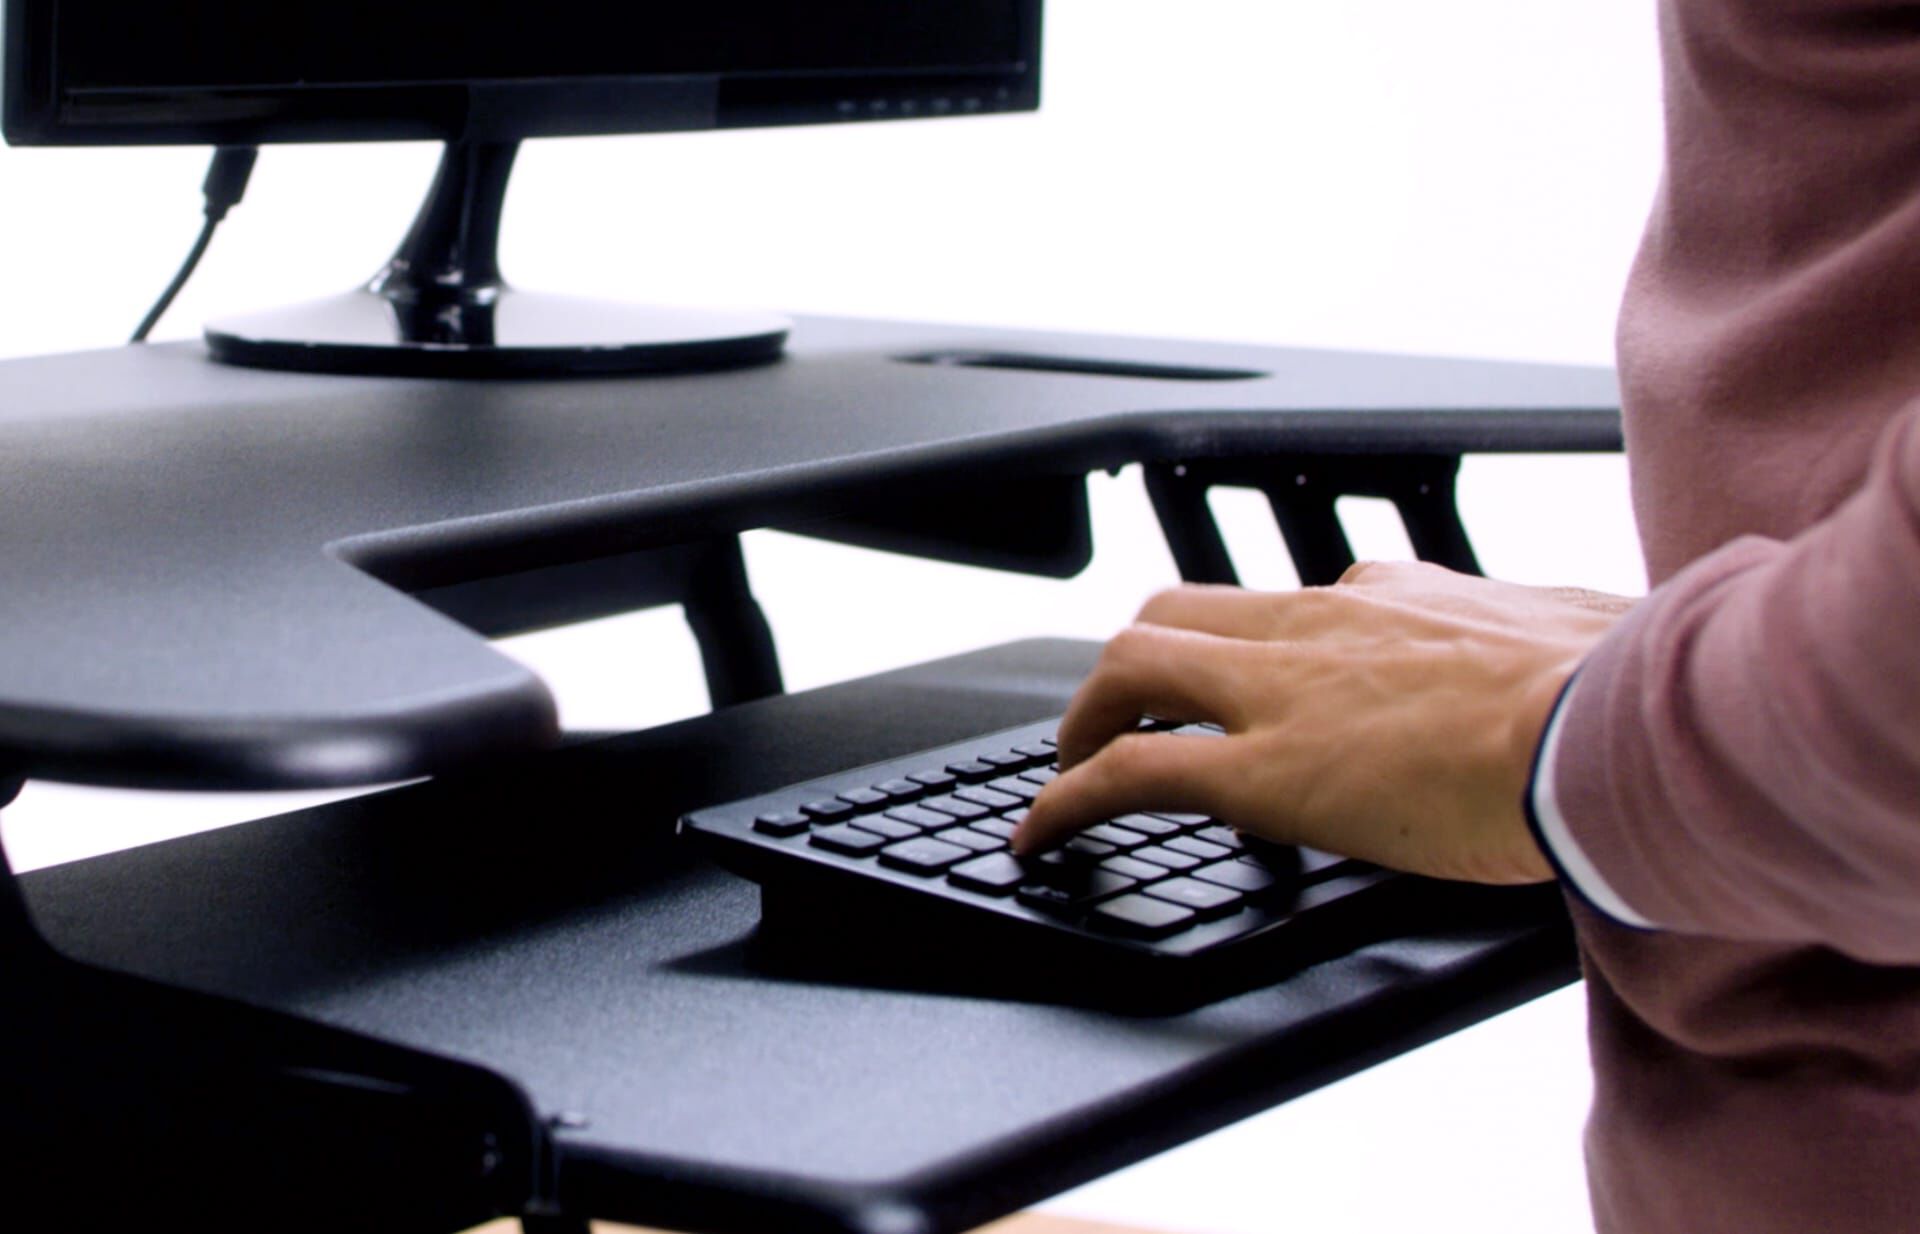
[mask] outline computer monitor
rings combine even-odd
[[[788,324],[780,316],[666,310],[513,291],[500,276],[495,252],[501,209],[517,143],[531,137],[954,117],[1038,107],[1041,0],[269,0],[0,0],[4,5],[4,136],[22,145],[210,144],[431,139],[448,146],[432,190],[396,256],[368,285],[347,295],[209,325],[210,351],[229,362],[313,370],[471,375],[683,369],[770,361],[781,353]]]

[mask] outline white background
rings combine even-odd
[[[621,298],[1438,354],[1608,363],[1616,300],[1658,172],[1660,146],[1652,0],[1354,0],[1050,0],[1046,105],[1039,115],[821,129],[551,141],[524,150],[508,209],[503,260],[519,285]],[[1579,991],[1565,992],[1055,1202],[1062,1211],[1192,1231],[1580,1231],[1588,1228],[1577,1138],[1589,1082]],[[1133,473],[1093,481],[1098,561],[1080,579],[1060,583],[912,562],[765,533],[748,537],[749,563],[795,689],[1029,634],[1104,637],[1173,573]],[[200,150],[0,150],[0,356],[116,345],[171,274],[199,222]],[[435,166],[431,147],[272,147],[199,274],[158,333],[187,338],[209,314],[332,293],[372,273],[398,240]],[[1643,586],[1619,458],[1471,459],[1463,480],[1466,518],[1491,574],[1633,592]],[[546,675],[576,727],[639,726],[705,707],[691,642],[674,613],[665,610],[510,642]],[[8,848],[25,868],[290,807],[309,797],[170,798],[32,785],[6,819]],[[1249,583],[1284,587],[1292,580],[1257,502],[1226,493],[1219,503]],[[1405,555],[1393,520],[1362,506],[1351,528],[1365,556]]]

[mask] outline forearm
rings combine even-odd
[[[1744,539],[1709,555],[1656,592],[1594,651],[1568,695],[1548,778],[1563,842],[1551,843],[1575,884],[1600,903],[1610,890],[1633,914],[1658,927],[1738,939],[1829,944],[1871,962],[1920,962],[1920,574],[1920,410],[1909,412],[1884,439],[1869,481],[1851,501],[1792,542]]]

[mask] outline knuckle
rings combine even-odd
[[[1158,642],[1159,636],[1154,626],[1137,622],[1122,629],[1110,639],[1101,658],[1104,666],[1117,667],[1136,663],[1150,653],[1150,649]]]
[[[1121,779],[1121,770],[1116,763],[1113,750],[1109,747],[1101,750],[1074,768],[1072,773],[1077,791],[1089,801],[1100,801],[1111,795],[1112,789]]]
[[[1083,685],[1076,701],[1086,700],[1091,705],[1111,695],[1125,676],[1124,666],[1131,657],[1121,637],[1117,635],[1106,644]]]
[[[1317,618],[1344,605],[1347,601],[1343,595],[1330,587],[1309,587],[1287,594],[1284,600],[1284,612],[1295,620]]]
[[[1163,616],[1182,600],[1182,588],[1174,587],[1156,591],[1138,609],[1134,619],[1135,624],[1152,623],[1159,616]]]
[[[1109,783],[1124,771],[1130,760],[1127,738],[1121,737],[1110,741],[1084,763],[1084,780],[1103,784]]]
[[[1405,561],[1360,561],[1347,568],[1339,580],[1339,586],[1390,584],[1401,581],[1425,568],[1424,563]]]
[[[1104,753],[1104,772],[1110,776],[1121,774],[1138,775],[1148,770],[1157,763],[1160,744],[1153,736],[1140,733],[1128,733],[1113,739]]]
[[[1199,584],[1180,584],[1156,591],[1140,608],[1134,620],[1139,624],[1162,624],[1175,614],[1189,610],[1195,603],[1203,600],[1218,589]]]

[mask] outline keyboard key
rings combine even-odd
[[[1349,867],[1356,869],[1362,864],[1338,855],[1306,847],[1299,847],[1296,851],[1299,859],[1301,878],[1306,881],[1319,881],[1350,872]]]
[[[1240,861],[1234,860],[1221,862],[1192,871],[1192,878],[1254,895],[1276,885],[1277,880],[1273,873],[1261,867]]]
[[[1114,855],[1118,850],[1116,846],[1097,839],[1087,837],[1083,834],[1075,837],[1062,846],[1065,851],[1089,857],[1102,858]]]
[[[1000,851],[1008,846],[1004,838],[991,835],[976,829],[979,824],[946,828],[934,837],[981,853]]]
[[[978,756],[979,760],[990,764],[1004,771],[1026,766],[1031,761],[1029,757],[1013,750],[984,752]]]
[[[1231,856],[1234,850],[1193,836],[1180,836],[1166,842],[1166,847],[1208,861],[1220,860]]]
[[[827,820],[849,816],[854,812],[854,807],[849,803],[835,799],[825,799],[806,803],[801,807],[802,811],[814,819]]]
[[[1111,820],[1115,824],[1142,833],[1155,836],[1169,836],[1177,834],[1180,830],[1180,825],[1169,820],[1151,814],[1130,814]]]
[[[1082,835],[1110,844],[1121,850],[1132,849],[1148,842],[1148,837],[1140,833],[1112,823],[1101,823],[1086,829]]]
[[[886,812],[885,817],[902,823],[909,824],[920,830],[935,829],[951,826],[954,820],[949,815],[919,806],[903,806]]]
[[[776,812],[759,815],[755,820],[754,829],[759,832],[779,837],[788,837],[808,830],[811,822],[806,815],[796,812]]]
[[[970,829],[1003,840],[1009,840],[1016,828],[1015,822],[1005,818],[988,818],[970,824]]]
[[[954,866],[948,871],[948,880],[956,886],[989,895],[1000,896],[1010,894],[1026,877],[1026,871],[1018,860],[1004,853],[986,855]]]
[[[1002,777],[988,783],[988,788],[1014,796],[1029,802],[1039,795],[1042,786],[1019,777]]]
[[[1184,813],[1175,813],[1163,811],[1152,811],[1155,816],[1170,821],[1183,828],[1209,824],[1213,822],[1207,815]]]
[[[810,844],[830,851],[851,856],[866,856],[886,845],[888,841],[880,835],[845,824],[838,824],[815,831],[810,837]]]
[[[1198,858],[1160,845],[1137,848],[1130,855],[1140,860],[1149,862],[1176,871],[1185,871],[1202,864]]]
[[[1137,880],[1097,867],[1056,867],[1052,869],[1035,869],[1041,863],[1028,863],[1029,881],[1017,888],[1017,897],[1023,904],[1051,912],[1072,912],[1099,901],[1128,891],[1139,885]]]
[[[1040,854],[1030,859],[1038,868],[1045,870],[1053,870],[1065,868],[1082,868],[1094,865],[1100,858],[1092,854],[1062,847]]]
[[[1028,808],[1024,807],[1007,811],[1001,816],[1008,821],[1016,825],[1023,822],[1029,813]]]
[[[868,809],[886,804],[889,800],[888,795],[873,788],[855,788],[837,794],[838,798],[859,809]]]
[[[1021,773],[1018,778],[1033,784],[1043,786],[1050,783],[1061,774],[1057,767],[1047,766],[1028,770]]]
[[[1145,882],[1168,876],[1169,872],[1163,867],[1122,855],[1117,855],[1100,862],[1100,868]]]
[[[885,815],[865,816],[854,819],[849,825],[892,840],[905,839],[921,835],[924,828],[905,822],[899,821]]]
[[[889,867],[924,876],[931,876],[942,872],[951,866],[974,855],[971,849],[925,836],[890,845],[880,852],[880,863]]]
[[[1055,757],[1055,752],[1052,742],[1048,741],[1044,742],[1038,741],[1014,746],[1015,752],[1035,760],[1050,761]]]
[[[1246,847],[1245,842],[1240,833],[1223,825],[1214,825],[1202,829],[1195,834],[1200,839],[1234,850],[1241,850]]]
[[[1142,894],[1127,894],[1098,905],[1091,914],[1090,922],[1098,927],[1137,938],[1154,939],[1164,938],[1197,922],[1199,916],[1191,910]]]
[[[891,779],[873,786],[875,790],[884,794],[891,800],[897,803],[909,802],[924,794],[926,787],[910,779]]]
[[[906,778],[932,791],[943,791],[953,786],[957,781],[954,775],[943,770],[929,769],[910,773]]]
[[[978,760],[966,760],[947,764],[945,770],[962,781],[969,783],[976,783],[998,776],[1001,770],[993,764]]]
[[[996,810],[1017,806],[1023,803],[1023,798],[982,785],[978,785],[959,790],[952,795],[963,801],[967,801]]]
[[[1195,723],[1182,726],[1174,730],[1175,734],[1181,736],[1210,737],[1219,737],[1225,735],[1225,730],[1217,725],[1209,723]]]
[[[1177,877],[1158,882],[1145,888],[1143,894],[1191,909],[1204,920],[1228,915],[1244,907],[1245,898],[1239,891],[1187,877]]]
[[[970,821],[986,817],[992,812],[986,807],[974,802],[961,799],[954,795],[927,798],[920,804],[928,809],[937,811],[963,821]]]

